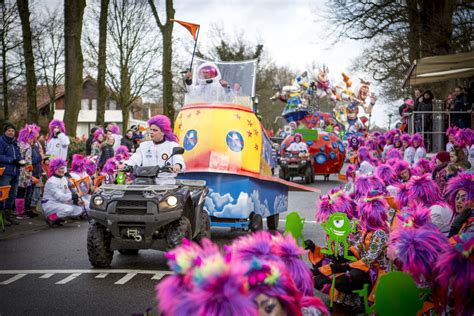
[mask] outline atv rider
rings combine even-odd
[[[287,149],[286,147],[286,151],[288,152],[292,152],[295,151],[303,154],[308,153],[308,148],[306,143],[302,142],[302,135],[298,133],[296,133],[294,137],[294,143],[293,141]]]
[[[163,167],[166,161],[172,154],[173,148],[180,146],[176,135],[172,132],[171,125],[169,118],[163,115],[157,115],[147,120],[151,135],[151,140],[149,141],[142,142],[135,152],[124,164],[128,166],[158,166]],[[185,168],[185,164],[182,155],[176,155],[171,158],[170,165],[173,172],[176,173],[182,172]],[[125,166],[121,165],[122,169]]]

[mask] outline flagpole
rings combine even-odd
[[[195,43],[193,50],[192,58],[191,61],[189,69],[189,71],[193,72],[192,71],[192,67],[193,61],[195,54],[197,44],[200,28],[200,26],[197,31]]]

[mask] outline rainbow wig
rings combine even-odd
[[[371,231],[382,230],[388,233],[388,224],[387,226],[388,217],[387,215],[388,205],[384,197],[384,193],[376,190],[371,190],[368,195],[359,205],[360,222],[362,227],[367,231]]]
[[[104,140],[105,138],[105,134],[103,129],[101,128],[97,128],[93,135],[93,139],[94,141],[98,141],[99,136],[103,136]]]
[[[397,216],[400,221],[405,229],[410,229],[408,228],[416,229],[420,228],[431,229],[437,230],[437,226],[431,223],[431,213],[430,209],[425,207],[419,203],[415,202],[408,207],[404,207],[401,211]]]
[[[330,199],[333,201],[333,204],[337,212],[342,212],[346,214],[350,220],[354,218],[358,218],[357,205],[348,194],[341,189],[332,189],[329,194]]]
[[[120,146],[119,146],[115,152],[116,156],[119,155],[120,155],[125,159],[123,160],[128,160],[130,156],[130,154],[127,146],[122,145]]]
[[[66,133],[65,126],[64,127],[64,122],[56,119],[53,119],[49,124],[49,129],[50,133],[49,137],[50,139],[53,138],[54,132],[53,132],[55,127],[59,127],[61,133]]]
[[[413,135],[411,139],[412,145],[415,141],[418,142],[418,146],[420,147],[424,147],[424,143],[423,136],[417,133]]]
[[[474,201],[474,173],[460,173],[455,177],[451,178],[448,182],[446,187],[445,196],[447,197],[447,201],[453,210],[455,210],[455,198],[458,191],[463,190],[465,191],[467,195],[466,197],[468,201]]]
[[[390,148],[387,152],[386,156],[386,160],[393,159],[397,159],[402,160],[403,158],[403,156],[400,150],[396,148]]]
[[[171,123],[169,118],[163,115],[156,115],[149,119],[147,123],[148,123],[148,126],[155,125],[159,127],[164,134],[164,139],[170,141],[178,142],[178,138],[177,137],[173,132],[171,128]]]
[[[67,166],[67,162],[63,159],[59,157],[57,157],[50,160],[48,168],[48,177],[49,177],[53,176],[58,169],[62,167],[66,167]]]
[[[387,253],[392,260],[397,259],[401,265],[402,271],[410,273],[418,284],[422,284],[425,281],[432,282],[436,276],[433,273],[436,262],[441,258],[443,253],[449,250],[450,246],[446,236],[437,230],[419,228],[417,229],[399,229],[392,233],[389,240]]]
[[[276,253],[276,247],[274,242],[273,237],[268,231],[258,231],[254,233],[249,235],[243,236],[234,241],[230,250],[232,251],[232,259],[243,262],[251,262],[255,256],[256,257],[263,260],[268,260],[277,261],[280,259]]]
[[[416,176],[411,178],[407,183],[408,193],[408,197],[410,201],[415,201],[420,203],[426,207],[430,207],[435,204],[439,204],[444,202],[442,195],[435,181],[432,180],[430,175],[425,175],[420,177]]]
[[[111,127],[110,127],[109,131],[113,133],[111,134],[118,134],[116,135],[120,134],[121,130],[120,132],[120,127],[115,123],[111,123]]]
[[[72,156],[72,160],[71,167],[70,171],[77,173],[81,173],[87,169],[87,158],[82,155],[78,154],[75,154]]]
[[[19,143],[27,143],[31,139],[35,140],[38,136],[41,129],[38,125],[34,124],[25,124],[24,128],[20,130],[18,138]]]
[[[466,233],[459,236],[454,237],[456,244],[448,249],[439,259],[435,267],[436,279],[434,294],[440,301],[443,306],[447,305],[454,302],[455,311],[455,315],[474,315],[474,286],[474,233]]]
[[[376,171],[376,176],[384,182],[385,186],[394,185],[398,183],[399,183],[398,178],[396,174],[390,166],[386,164],[381,164],[383,165],[379,165]]]
[[[303,248],[299,247],[292,235],[288,234],[287,236],[278,235],[274,237],[274,239],[276,246],[276,253],[280,258],[289,273],[294,281],[297,288],[304,296],[314,296],[314,291],[313,274],[306,263],[302,259],[302,255],[306,253],[306,252]]]
[[[285,311],[287,315],[302,316],[301,305],[302,294],[297,288],[291,276],[285,267],[281,262],[273,261],[266,261],[259,258],[255,258],[251,263],[251,267],[247,273],[249,285],[249,293],[252,300],[254,300],[261,294],[278,299]],[[236,314],[228,314],[231,315],[238,315]]]

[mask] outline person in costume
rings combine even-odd
[[[49,164],[48,175],[49,177],[45,185],[42,203],[42,209],[47,221],[50,226],[56,226],[61,224],[62,219],[72,216],[79,216],[83,214],[83,208],[84,202],[79,200],[77,194],[73,195],[69,188],[69,181],[65,176],[67,162],[61,158],[57,157],[52,159]]]
[[[447,181],[446,180],[446,175],[447,171],[446,168],[450,161],[450,156],[449,152],[438,152],[435,157],[436,165],[432,173],[432,179],[435,180],[440,192],[444,193]]]
[[[208,102],[217,102],[230,100],[231,92],[228,82],[222,79],[220,70],[215,63],[207,62],[200,64],[196,71],[197,77],[195,82],[193,85],[193,74],[189,71],[186,75],[185,81],[188,94],[187,97],[188,97],[195,101]]]
[[[308,152],[308,148],[306,143],[302,141],[302,135],[298,133],[296,133],[294,137],[294,140],[286,150],[287,152],[291,152],[294,151],[307,153]]]
[[[403,160],[399,160],[394,166],[395,173],[396,173],[400,181],[400,182],[404,183],[409,181],[411,177],[412,174],[411,169],[409,163]]]
[[[69,137],[65,133],[65,129],[64,124],[62,121],[54,119],[49,124],[49,129],[50,131],[49,138],[46,145],[46,154],[52,157],[58,157],[64,159],[62,160],[67,160],[68,152],[68,148],[70,144]]]
[[[93,137],[93,141],[91,147],[91,155],[97,157],[97,160],[100,161],[101,149],[105,142],[105,134],[103,129],[101,128],[97,128],[94,132]]]
[[[424,159],[426,156],[426,150],[424,147],[424,141],[422,135],[418,134],[414,134],[412,137],[412,145],[415,149],[415,152],[413,162],[415,165],[420,159]]]
[[[371,154],[368,148],[364,146],[363,146],[358,149],[357,154],[358,158],[359,166],[357,173],[359,175],[367,175],[373,173],[375,170],[376,165],[377,161]]]
[[[89,209],[91,194],[91,190],[93,182],[92,179],[88,173],[88,158],[78,154],[74,154],[72,158],[72,162],[71,167],[69,171],[69,175],[74,182],[74,186],[73,190],[79,191],[77,193],[84,202],[84,205],[87,211]]]
[[[449,152],[453,149],[456,142],[455,136],[459,129],[458,127],[452,126],[454,127],[450,127],[446,130],[446,134],[448,138],[448,141],[446,145],[446,151]]]
[[[411,165],[413,165],[414,161],[415,152],[416,150],[412,145],[411,136],[408,134],[403,134],[400,138],[402,142],[402,148],[404,155],[403,159]]]
[[[449,237],[466,232],[474,232],[474,215],[473,211],[474,205],[474,173],[462,173],[448,181],[446,189],[446,194],[447,200],[451,208],[455,210],[455,217],[452,223],[448,236]]]
[[[129,166],[164,166],[165,161],[172,155],[173,148],[180,146],[176,135],[172,132],[170,119],[163,115],[157,115],[148,120],[148,123],[151,134],[151,140],[149,141],[142,142],[135,153],[127,160],[124,163]],[[185,163],[182,155],[174,155],[169,162],[174,173],[183,172],[185,168]]]
[[[123,136],[121,134],[120,127],[115,123],[108,123],[107,126],[106,132],[110,132],[114,138],[114,143],[113,147],[114,151],[120,146]]]

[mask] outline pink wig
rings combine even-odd
[[[173,132],[171,128],[171,123],[169,118],[163,115],[158,115],[154,116],[148,120],[148,126],[155,125],[159,127],[164,134],[165,141],[166,140],[171,141],[178,142],[178,138],[177,137]]]
[[[408,134],[404,133],[406,134],[403,134],[400,138],[400,140],[403,142],[405,142],[409,145],[407,146],[411,146],[412,142],[412,137]]]
[[[82,155],[78,154],[74,154],[72,157],[71,169],[69,169],[73,172],[78,173],[82,173],[82,172],[87,170],[87,158]]]
[[[415,141],[418,142],[418,146],[423,147],[424,147],[424,145],[423,136],[417,133],[413,135],[411,141],[412,141],[412,145]]]
[[[57,157],[50,160],[48,170],[48,177],[50,177],[55,174],[55,173],[59,168],[68,166],[67,165],[67,163],[64,159]]]
[[[401,160],[403,159],[403,155],[401,153],[399,149],[395,148],[390,148],[392,149],[389,149],[386,155],[386,160],[388,160],[394,158]]]
[[[329,198],[329,196],[324,196],[320,198],[320,202],[319,209],[315,214],[315,218],[317,222],[324,222],[329,218],[331,214],[332,214],[339,211],[335,209],[334,201]]]
[[[261,294],[271,297],[277,298],[282,305],[287,315],[302,316],[301,307],[301,302],[302,294],[297,288],[291,276],[282,263],[275,261],[266,261],[255,258],[247,274],[250,288],[250,296],[253,300]]]
[[[395,134],[394,135],[394,130],[390,130],[385,133],[385,140],[388,141],[386,142],[391,144],[393,143],[393,139]]]
[[[455,199],[456,195],[459,190],[463,190],[467,193],[466,199],[470,201],[474,201],[474,173],[461,173],[456,176],[450,179],[447,184],[446,190],[446,194],[447,200],[452,209],[455,210]]]
[[[453,127],[449,127],[446,131],[446,135],[448,136],[453,135],[457,134],[456,133],[459,129],[458,127],[454,126]]]
[[[294,141],[296,141],[296,137],[299,137],[301,142],[302,140],[303,142],[303,138],[301,134],[299,133],[295,133],[295,134],[293,138]]]
[[[265,231],[258,231],[254,233],[246,236],[244,236],[239,238],[233,242],[232,247],[232,258],[238,261],[243,261],[248,262],[252,261],[254,257],[264,260],[278,261],[279,259],[278,255],[275,252],[275,244],[273,241],[273,236],[269,232]]]
[[[116,164],[117,160],[113,157],[108,159],[107,160],[103,167],[101,171],[103,173],[111,175],[115,175],[116,171]]]
[[[320,298],[312,296],[304,296],[301,300],[301,304],[304,311],[306,308],[310,309],[314,309],[318,310],[320,314],[325,315],[330,315],[330,314],[326,306],[322,301]],[[311,314],[309,313],[307,314],[303,312],[303,315],[317,315],[315,314]]]
[[[38,136],[40,131],[40,127],[35,124],[25,124],[24,128],[20,130],[18,138],[18,141],[22,143],[27,143],[31,139],[36,139]]]
[[[129,152],[128,147],[122,145],[118,147],[115,153],[116,155],[120,155],[126,160],[128,160],[130,156]]]
[[[357,168],[353,165],[352,164],[348,166],[346,170],[346,176],[348,179],[354,177],[355,173]]]
[[[380,146],[382,148],[386,145],[385,136],[383,135],[379,135],[379,137],[378,135],[376,139],[378,146]]]
[[[370,191],[367,197],[363,202],[359,203],[359,210],[361,225],[366,231],[371,231],[382,230],[388,233],[388,227],[387,222],[388,218],[387,213],[388,205],[384,198],[383,192],[375,191]]]
[[[409,170],[411,174],[410,166],[409,163],[403,160],[400,160],[395,164],[394,169],[395,172],[398,176],[402,171],[406,170]]]
[[[400,135],[399,137],[398,135],[393,138],[393,143],[395,148],[401,148],[402,146]],[[397,144],[398,142],[398,146]]]
[[[415,165],[415,166],[414,170],[415,174],[420,175],[420,176],[425,174],[426,173],[431,173],[432,171],[431,165],[430,161],[424,158],[420,158],[422,159],[419,159]]]
[[[384,165],[379,165],[376,171],[376,173],[377,177],[381,179],[384,183],[386,186],[391,185],[395,185],[393,184],[399,183],[398,178],[396,174],[390,166],[386,164],[382,164]]]
[[[96,175],[95,174],[97,170],[97,162],[92,159],[90,158],[92,157],[87,157],[86,162],[86,166],[85,164],[87,174],[90,176]]]
[[[313,274],[306,263],[302,259],[302,255],[306,253],[306,252],[303,248],[299,247],[292,235],[290,233],[286,236],[279,235],[274,238],[276,246],[276,254],[278,255],[294,281],[297,288],[304,296],[314,296],[314,291]]]
[[[384,182],[379,178],[375,176],[369,176],[361,175],[355,180],[354,200],[359,200],[366,197],[371,190],[374,190],[386,193],[386,188]]]
[[[62,133],[66,133],[65,126],[64,127],[64,122],[56,119],[53,119],[49,124],[50,135],[49,136],[50,139],[53,138],[54,133],[53,132],[55,127],[59,127],[59,128]]]
[[[399,184],[395,186],[398,188],[396,198],[397,203],[400,209],[404,209],[403,208],[408,206],[409,202],[409,194],[408,187],[406,183],[402,183],[404,184]]]
[[[360,146],[357,153],[358,157],[360,163],[364,161],[366,161],[372,164],[376,164],[377,162],[377,160],[371,156],[369,149],[365,146]]]
[[[437,185],[436,182],[431,179],[429,174],[419,177],[416,176],[411,178],[407,185],[408,191],[408,197],[410,201],[416,201],[420,203],[426,207],[430,207],[435,204],[443,203],[443,198]]]
[[[467,233],[459,236],[453,237],[457,243],[454,247],[450,247],[439,259],[435,268],[435,272],[437,275],[434,293],[444,306],[448,305],[448,302],[454,302],[455,311],[455,315],[474,315],[474,285],[474,233]]]
[[[410,273],[416,282],[420,284],[425,280],[429,282],[434,280],[433,270],[436,263],[444,252],[448,251],[450,246],[446,236],[437,230],[418,228],[420,229],[399,229],[391,234],[387,252],[392,260],[397,259],[401,264],[402,271]]]
[[[121,130],[120,132],[120,127],[115,123],[111,123],[111,127],[110,127],[109,131],[113,133],[111,134],[120,134]]]
[[[105,134],[103,129],[101,128],[96,128],[98,129],[94,132],[93,136],[93,140],[96,141],[98,141],[98,138],[102,135],[105,140]]]

